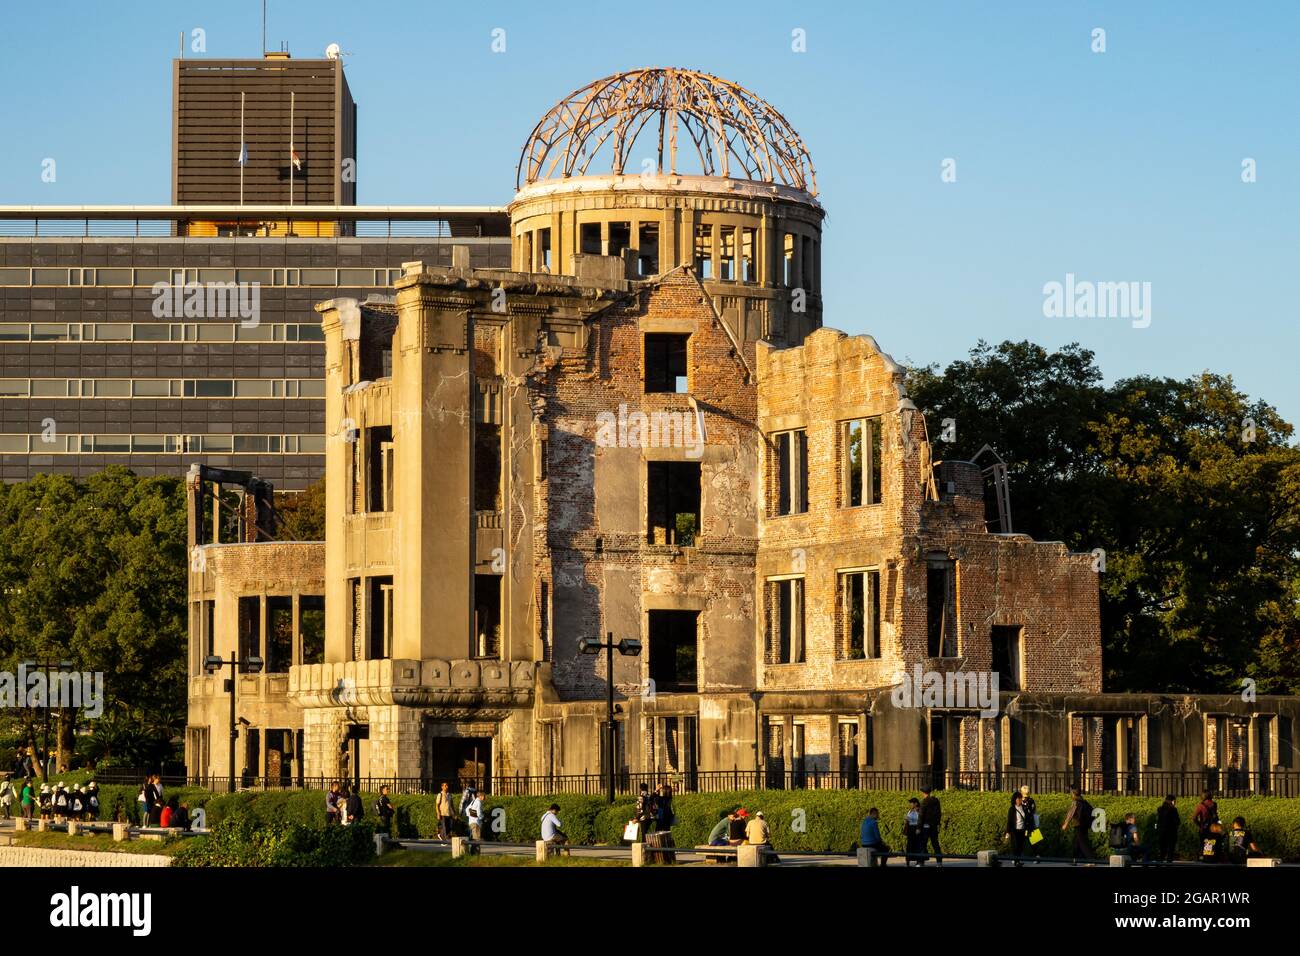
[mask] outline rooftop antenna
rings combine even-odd
[[[266,44],[267,5],[266,0],[262,0],[262,44],[261,49],[264,56],[267,49]]]

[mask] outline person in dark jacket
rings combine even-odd
[[[674,815],[672,807],[672,789],[666,782],[658,787],[655,804],[655,826],[657,831],[670,831],[674,820]]]
[[[656,817],[655,808],[655,796],[649,792],[648,783],[642,782],[640,786],[640,791],[636,803],[634,817],[640,826],[640,837],[643,841],[646,834],[653,831]]]
[[[1091,826],[1093,810],[1090,803],[1084,798],[1079,788],[1071,788],[1072,804],[1062,824],[1061,830],[1073,828],[1073,855],[1075,859],[1095,860],[1089,838],[1089,831]]]
[[[391,826],[395,811],[389,795],[389,785],[383,785],[380,789],[380,795],[376,805],[376,812],[380,822],[380,832],[392,835],[392,830]]]
[[[943,862],[939,840],[939,833],[941,821],[941,808],[940,801],[932,795],[932,788],[927,786],[920,789],[924,796],[920,803],[921,845],[922,852],[926,852],[929,846],[933,847],[937,865],[942,866]],[[922,859],[919,864],[924,865],[926,859]]]
[[[352,789],[346,801],[345,810],[348,824],[356,823],[360,821],[364,815],[364,808],[360,793],[360,787]]]
[[[1011,842],[1012,855],[1015,859],[1015,866],[1023,866],[1023,857],[1027,854],[1029,832],[1033,827],[1033,821],[1024,802],[1024,797],[1020,791],[1013,792],[1012,803],[1008,810],[1004,839]]]
[[[1157,846],[1153,859],[1167,863],[1172,863],[1175,857],[1180,818],[1176,805],[1176,798],[1172,794],[1167,796],[1157,811],[1156,822]]]
[[[908,867],[914,864],[920,866],[924,861],[920,856],[924,851],[923,833],[920,820],[920,802],[917,798],[913,797],[908,800],[908,809],[904,818],[905,852],[906,856],[905,863]]]

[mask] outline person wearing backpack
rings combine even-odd
[[[1200,862],[1212,864],[1222,863],[1225,855],[1226,836],[1220,822],[1216,819],[1201,836],[1201,843]]]
[[[353,824],[361,821],[364,815],[364,808],[359,786],[351,789],[351,791],[345,803],[344,811],[345,809],[348,824]]]
[[[1072,804],[1061,826],[1063,831],[1073,827],[1074,832],[1072,850],[1074,859],[1095,860],[1088,836],[1093,816],[1093,807],[1083,796],[1079,788],[1071,788]]]
[[[389,795],[389,788],[387,784],[380,787],[380,794],[375,807],[376,815],[380,821],[380,831],[392,836],[391,824],[395,811]]]
[[[1193,822],[1197,826],[1199,834],[1204,838],[1213,824],[1220,822],[1217,805],[1213,798],[1212,791],[1207,789],[1203,793],[1202,801],[1197,807],[1193,816]]]
[[[1248,858],[1261,857],[1262,853],[1254,841],[1253,835],[1247,827],[1245,819],[1239,816],[1232,821],[1231,828],[1227,835],[1227,855],[1229,862],[1238,865],[1245,865]]]
[[[1147,854],[1145,847],[1141,844],[1140,833],[1135,812],[1125,815],[1122,823],[1109,825],[1108,839],[1109,845],[1119,855],[1127,855],[1135,864],[1145,862]]]

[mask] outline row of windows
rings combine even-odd
[[[253,283],[273,287],[391,287],[402,274],[401,268],[296,268],[160,267],[138,268],[103,267],[0,267],[0,287],[50,286],[54,287],[152,287],[159,283],[178,285],[198,283]]]
[[[46,322],[26,323],[0,322],[0,342],[20,342],[24,341],[66,343],[91,342],[238,342],[242,343],[293,342],[320,342],[325,339],[319,324],[287,323],[262,323],[247,327],[241,323],[50,323]]]
[[[262,673],[286,674],[292,664],[319,664],[324,662],[325,626],[324,596],[319,595],[271,596],[245,596],[238,599],[238,621],[237,634],[240,661],[259,656],[263,661]],[[204,673],[203,662],[208,657],[215,656],[215,602],[210,599],[191,604],[191,633],[193,637],[191,659],[191,674],[196,677]]]
[[[840,464],[838,506],[842,508],[879,504],[881,500],[881,418],[877,416],[839,422],[836,434],[836,457]],[[769,517],[806,513],[808,509],[808,442],[806,429],[796,429],[769,435],[769,460],[774,480],[774,493],[769,503]]]
[[[241,454],[324,454],[326,437],[319,435],[122,434],[38,434],[0,434],[0,452],[8,454],[167,454],[172,453]]]
[[[325,395],[325,382],[321,379],[151,379],[103,378],[99,379],[21,378],[0,378],[0,397],[63,398],[149,398],[323,399]]]
[[[834,651],[836,660],[877,659],[881,657],[880,573],[878,569],[851,569],[837,572]],[[801,577],[784,577],[767,580],[767,662],[777,664],[804,663],[806,659],[805,628],[805,579]]]

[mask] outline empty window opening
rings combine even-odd
[[[474,479],[475,497],[475,507],[477,511],[499,512],[501,508],[501,429],[499,425],[476,423],[474,427],[475,435]]]
[[[688,389],[688,350],[689,334],[647,333],[645,337],[645,392],[650,393],[686,393]]]
[[[723,226],[720,230],[720,248],[718,276],[721,280],[734,281],[736,277],[736,228],[732,226]]]
[[[288,596],[271,596],[267,599],[267,656],[265,669],[267,673],[287,673],[292,662],[293,634],[292,607],[292,598]]]
[[[842,473],[841,482],[842,486],[841,503],[843,507],[854,507],[879,503],[881,494],[881,423],[879,417],[859,419],[841,423]]]
[[[548,272],[552,271],[551,229],[547,228],[538,229],[536,247],[537,263],[534,271]]]
[[[807,435],[805,430],[796,430],[775,435],[777,483],[777,515],[805,513],[808,509]]]
[[[657,692],[695,692],[697,688],[697,636],[698,612],[681,610],[650,610],[648,616],[650,677]]]
[[[801,285],[807,290],[812,292],[815,288],[815,264],[812,253],[813,247],[813,240],[806,236],[802,238],[801,273]]]
[[[391,576],[377,576],[369,578],[369,627],[367,647],[367,659],[386,659],[392,656],[393,621],[392,606],[393,580]]]
[[[301,663],[305,665],[324,663],[325,628],[325,601],[322,595],[304,595],[299,598],[299,631]]]
[[[782,258],[782,280],[784,285],[789,288],[796,287],[795,238],[792,233],[785,233],[783,237]]]
[[[696,225],[694,236],[694,268],[698,277],[702,279],[710,279],[714,277],[713,260],[713,227],[709,225]]]
[[[683,547],[693,546],[700,529],[701,469],[699,463],[677,462],[647,462],[648,541],[653,544],[673,544]]]
[[[640,223],[638,231],[638,275],[645,277],[655,276],[660,273],[659,255],[659,223]]]
[[[999,690],[1015,691],[1021,689],[1021,669],[1022,663],[1021,626],[1012,626],[996,625],[991,628],[992,668],[998,675]]]
[[[249,658],[261,656],[261,601],[258,596],[239,597],[238,608],[238,630],[240,670],[244,673],[248,672],[247,662]]]
[[[842,572],[839,576],[839,589],[841,632],[839,644],[840,657],[847,660],[874,659],[881,657],[880,632],[880,576],[877,570]]]
[[[502,597],[501,576],[490,574],[475,574],[474,579],[474,639],[473,656],[478,658],[499,659],[501,652],[501,603]]]
[[[756,231],[752,228],[744,228],[742,232],[741,255],[741,281],[748,283],[757,282],[755,249],[756,247]]]
[[[957,657],[957,629],[955,579],[955,564],[948,560],[931,558],[927,565],[927,613],[928,653],[930,657]]]
[[[371,512],[388,512],[392,510],[392,486],[393,478],[392,469],[393,447],[392,430],[390,426],[379,426],[366,429],[365,465],[367,489],[369,502],[367,510]]]
[[[631,222],[609,222],[608,227],[609,243],[608,256],[622,257],[627,249],[631,247]]]
[[[775,664],[803,663],[805,659],[805,647],[804,580],[800,578],[770,581],[770,643],[773,654],[770,658]]]
[[[602,254],[601,223],[585,223],[580,225],[580,250],[582,254],[597,255]]]

